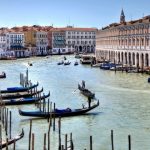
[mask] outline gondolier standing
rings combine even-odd
[[[88,99],[89,109],[91,106],[91,98],[89,96]]]
[[[85,88],[85,82],[86,81],[82,80],[82,88]]]

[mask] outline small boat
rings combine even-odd
[[[33,66],[33,64],[32,63],[28,63],[29,66]]]
[[[1,75],[0,73],[0,78],[6,78],[6,73],[4,72],[3,71]]]
[[[78,64],[77,60],[74,64],[74,66],[77,66]]]
[[[106,70],[110,70],[111,68],[115,68],[119,65],[114,63],[108,62],[104,63],[100,66],[100,69]]]
[[[38,117],[47,118],[51,116],[54,117],[54,116],[57,117],[64,117],[77,116],[82,115],[86,113],[99,106],[99,100],[98,102],[90,107],[86,107],[78,109],[72,109],[68,108],[64,109],[55,109],[55,111],[50,112],[34,111],[29,111],[31,112],[19,110],[19,114],[23,116]]]
[[[7,140],[9,141],[3,142],[0,144],[0,148],[6,148],[6,146],[10,145],[19,140],[23,138],[24,136],[24,130],[22,128],[22,133],[21,134],[14,137],[10,139]]]
[[[75,58],[78,59],[82,58],[81,57],[80,54],[75,54]]]
[[[97,68],[95,67],[100,67],[102,63],[98,63],[91,66],[94,67]]]
[[[37,91],[33,91],[32,93],[28,91],[15,93],[11,93],[1,94],[1,98],[4,100],[5,99],[10,99],[23,98],[21,97],[26,98],[31,97],[35,95],[37,95],[43,92],[43,87],[41,90]]]
[[[40,84],[38,83],[36,84],[35,84],[29,87],[10,87],[5,90],[0,90],[1,93],[10,93],[23,92],[28,91],[35,88]]]
[[[93,57],[92,55],[82,55],[80,60],[81,64],[91,64]]]
[[[45,99],[49,97],[50,96],[50,92],[46,95],[44,95],[40,97],[36,97],[26,98],[15,99],[7,100],[3,100],[2,103],[3,104],[6,106],[7,105],[18,105],[29,104],[36,103]]]
[[[64,63],[64,61],[60,61],[62,62],[58,62],[57,65],[63,65]]]
[[[64,65],[70,65],[72,63],[68,61],[69,62],[64,62]]]
[[[64,55],[64,60],[68,60],[67,59]]]
[[[94,98],[95,97],[95,93],[93,93],[87,89],[83,87],[79,84],[78,83],[78,88],[83,95],[87,97]]]

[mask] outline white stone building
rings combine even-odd
[[[122,11],[120,18],[120,23],[114,23],[98,31],[96,37],[96,57],[97,61],[105,60],[109,60],[113,62],[120,63],[128,65],[130,65],[138,67],[146,67],[150,66],[150,16],[147,16],[137,20],[133,20],[129,22],[125,22],[125,16],[123,10]]]
[[[18,32],[10,32],[6,33],[6,39],[7,43],[6,41],[7,47],[7,51],[13,51],[15,52],[15,56],[18,57],[29,57],[29,55],[30,55],[28,50],[24,47],[25,40],[24,39],[24,33]]]
[[[24,33],[12,32],[8,32],[10,33],[6,33],[7,45],[7,49],[10,50],[17,50],[18,48],[18,50],[23,48],[24,46],[24,41],[25,43],[24,38]]]
[[[37,31],[36,34],[36,41],[37,55],[44,56],[42,55],[47,55],[48,51],[47,47],[48,49],[48,43],[47,32],[43,31]]]
[[[74,28],[70,27],[72,28],[66,28],[66,48],[69,50],[67,51],[83,52],[93,52],[95,51],[96,41],[96,33],[97,29],[93,28]]]
[[[6,34],[0,34],[0,49],[6,50]]]
[[[59,53],[65,53],[82,52],[93,52],[95,51],[96,35],[97,29],[95,28],[75,28],[71,26],[69,26],[65,28],[54,28],[52,31],[52,52]]]

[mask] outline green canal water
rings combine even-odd
[[[149,150],[150,146],[150,84],[147,83],[148,75],[136,74],[129,74],[118,72],[104,71],[97,68],[92,68],[89,66],[84,65],[74,66],[75,59],[74,56],[66,56],[72,63],[68,66],[57,66],[58,61],[62,60],[63,56],[54,56],[47,58],[36,58],[22,59],[11,61],[0,61],[0,71],[5,71],[8,78],[0,80],[0,88],[3,89],[12,86],[19,86],[19,76],[20,72],[25,73],[26,69],[29,68],[29,77],[33,83],[40,82],[40,87],[44,87],[44,93],[51,92],[50,100],[56,103],[56,108],[78,108],[87,102],[86,98],[80,94],[77,88],[78,83],[85,79],[87,88],[95,92],[96,98],[100,99],[100,106],[86,115],[62,119],[62,141],[63,143],[65,138],[64,133],[73,133],[73,137],[75,148],[75,150],[82,150],[85,148],[89,149],[89,138],[91,134],[93,137],[93,150],[111,150],[111,142],[110,135],[112,128],[114,131],[114,141],[115,149],[120,150],[128,149],[128,135],[131,134],[132,146],[132,150]],[[29,118],[18,115],[18,108],[25,110],[34,110],[38,109],[34,105],[22,106],[18,106],[8,107],[13,113],[12,122],[13,130],[12,132],[14,136],[21,131],[21,128],[24,128],[25,134],[24,138],[16,143],[16,150],[28,150]],[[33,128],[32,132],[35,133],[35,150],[42,150],[43,148],[44,133],[46,133],[48,129],[48,124],[46,120],[42,119],[35,119],[33,122]],[[51,149],[54,150],[58,149],[58,133],[57,122],[56,124],[56,132],[51,131]],[[28,66],[28,62],[32,62],[34,66]]]

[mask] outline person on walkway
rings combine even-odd
[[[89,96],[88,99],[89,109],[91,106],[91,98]]]

